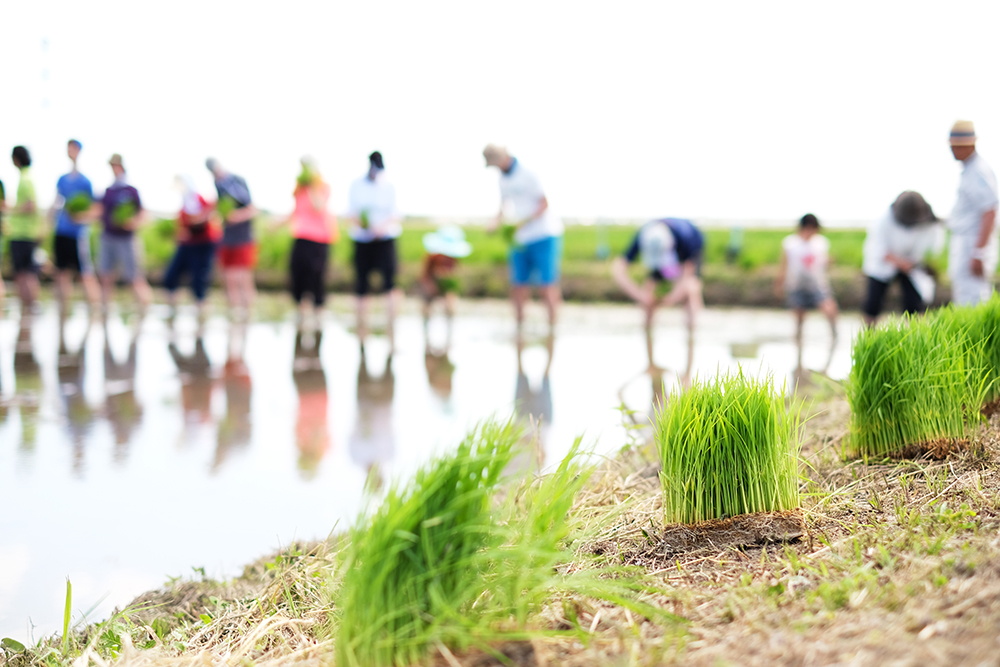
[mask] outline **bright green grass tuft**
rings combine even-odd
[[[685,392],[672,396],[656,417],[656,442],[662,466],[661,479],[663,490],[664,518],[667,523],[691,523],[756,512],[787,510],[799,507],[798,482],[798,417],[787,410],[783,396],[774,391],[769,378],[761,382],[740,373],[721,376],[708,383],[697,383]]]
[[[970,344],[964,325],[954,322],[946,327],[947,316],[940,318],[903,318],[860,332],[853,345],[851,373],[846,383],[846,394],[851,410],[849,431],[844,440],[844,455],[848,458],[889,456],[909,446],[943,439],[954,440],[966,435],[966,420],[980,407],[986,388],[983,370],[971,364],[967,348]]]
[[[928,320],[935,326],[945,328],[948,336],[964,340],[964,349],[968,366],[974,372],[970,373],[970,380],[977,385],[985,379],[987,385],[984,400],[988,402],[1000,397],[1000,294],[995,294],[986,302],[973,307],[949,305],[928,315]],[[971,386],[972,391],[978,391],[979,386]]]

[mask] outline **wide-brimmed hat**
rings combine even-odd
[[[467,257],[472,251],[472,246],[465,239],[464,232],[459,226],[443,226],[434,232],[423,235],[423,245],[430,254],[439,254],[454,258]]]
[[[665,224],[659,221],[653,221],[645,225],[639,232],[639,246],[641,258],[644,265],[651,270],[661,270],[678,262],[674,247],[674,238],[672,233]]]
[[[963,120],[959,120],[954,123],[950,133],[950,144],[953,146],[966,146],[975,144],[977,138],[975,132],[973,121]]]
[[[483,155],[488,166],[498,166],[504,163],[511,156],[505,147],[490,143],[483,149]]]
[[[121,155],[117,153],[114,153],[109,160],[109,164],[113,166],[118,166],[123,167],[123,160]]]
[[[921,224],[931,223],[938,221],[931,207],[919,193],[914,191],[904,191],[897,198],[891,206],[893,215],[897,222],[906,227],[911,227]]]

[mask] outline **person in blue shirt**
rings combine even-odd
[[[665,218],[648,222],[638,230],[625,254],[614,259],[611,268],[613,277],[622,290],[644,309],[646,329],[650,328],[657,307],[684,304],[687,316],[687,326],[690,333],[694,330],[696,314],[703,306],[700,274],[704,241],[703,235],[690,220],[675,218]],[[650,273],[641,285],[635,282],[629,274],[628,265],[640,259]],[[672,282],[671,288],[664,294],[660,286]]]
[[[55,217],[54,259],[57,271],[55,284],[60,310],[64,310],[71,294],[73,273],[78,273],[88,302],[92,307],[98,305],[100,293],[91,258],[90,245],[90,225],[94,218],[94,198],[92,185],[88,178],[78,171],[77,162],[82,146],[78,140],[70,139],[67,145],[67,154],[72,164],[71,171],[58,179],[56,201],[52,211]]]

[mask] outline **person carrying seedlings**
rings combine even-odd
[[[307,292],[311,294],[314,306],[314,317],[323,308],[326,296],[326,271],[331,248],[338,240],[339,234],[335,216],[327,211],[330,189],[323,179],[313,158],[305,157],[301,159],[301,169],[294,192],[295,206],[292,214],[288,220],[294,240],[289,267],[291,293],[299,309],[299,320],[304,319],[304,296]]]
[[[446,316],[450,321],[454,314],[455,302],[460,291],[460,283],[455,274],[459,259],[466,257],[471,253],[472,247],[465,239],[464,231],[459,226],[444,226],[434,232],[424,235],[423,242],[426,252],[422,270],[419,280],[420,291],[423,298],[423,313],[425,328],[429,319],[434,299],[442,298],[444,302]]]
[[[951,233],[949,253],[949,270],[952,280],[952,300],[958,305],[974,305],[988,299],[993,291],[993,279],[1000,254],[996,220],[998,204],[998,190],[997,181],[993,171],[976,150],[976,134],[972,121],[959,120],[953,125],[950,135],[951,150],[955,159],[964,163],[956,201],[947,223]]]
[[[10,242],[10,250],[17,288],[23,309],[28,310],[37,298],[39,288],[38,273],[39,268],[35,258],[35,252],[43,231],[43,220],[37,208],[35,187],[30,174],[31,157],[29,151],[23,146],[14,146],[11,157],[14,165],[20,172],[15,205],[11,211],[7,223]]]
[[[355,291],[357,298],[357,328],[362,338],[367,328],[367,314],[370,303],[370,274],[374,272],[381,274],[382,288],[388,295],[387,306],[389,325],[391,330],[402,293],[395,283],[398,266],[396,240],[402,233],[401,217],[396,207],[396,195],[394,185],[386,179],[383,157],[378,150],[369,155],[369,169],[365,175],[356,179],[350,186],[348,213],[351,223],[349,233],[354,243],[353,261],[355,273]]]
[[[55,219],[54,256],[56,270],[56,293],[61,309],[65,309],[71,293],[73,272],[78,273],[89,305],[94,308],[100,300],[100,290],[91,260],[90,243],[90,224],[95,216],[94,196],[91,181],[79,171],[77,161],[83,145],[77,140],[71,138],[67,144],[67,155],[71,162],[71,170],[58,179],[56,203],[51,212]]]
[[[775,281],[775,291],[778,296],[786,298],[789,306],[794,310],[796,318],[796,340],[801,340],[806,310],[817,308],[828,318],[833,338],[837,335],[836,325],[838,309],[827,275],[829,264],[829,240],[819,233],[820,223],[816,216],[810,213],[800,219],[798,232],[782,239],[782,252],[778,274]]]
[[[176,308],[176,294],[182,275],[189,274],[191,290],[196,302],[199,320],[203,317],[205,298],[211,277],[211,273],[217,242],[222,235],[215,222],[215,213],[210,205],[196,190],[192,179],[188,176],[176,176],[175,184],[182,195],[182,206],[178,216],[177,249],[163,277],[163,285],[168,294],[168,302],[172,310]]]
[[[548,201],[538,177],[526,168],[503,147],[489,143],[482,152],[488,167],[496,167],[500,172],[499,182],[501,198],[500,212],[491,227],[491,231],[501,228],[510,245],[509,258],[511,293],[518,329],[523,325],[525,303],[529,298],[532,285],[537,286],[547,309],[550,333],[554,330],[559,302],[561,301],[560,275],[564,227],[561,219],[550,210]]]
[[[113,184],[106,189],[101,202],[101,217],[103,228],[98,255],[98,273],[101,284],[103,305],[106,309],[116,279],[120,277],[131,285],[138,305],[144,310],[151,300],[151,290],[139,266],[135,232],[143,220],[143,210],[138,190],[127,182],[122,156],[116,153],[112,155],[109,162],[115,177]]]
[[[930,206],[918,192],[904,191],[897,198],[883,216],[875,220],[868,229],[863,248],[863,271],[868,279],[866,300],[862,309],[864,321],[869,326],[873,326],[882,310],[885,295],[892,282],[898,281],[901,287],[903,311],[910,314],[924,311],[933,300],[935,285],[931,271],[925,263],[926,257],[940,242],[941,228]]]
[[[645,328],[651,327],[656,308],[660,306],[672,306],[684,304],[688,331],[693,332],[697,314],[703,307],[700,273],[704,242],[702,233],[690,220],[677,218],[665,218],[648,222],[639,229],[625,253],[612,261],[611,270],[614,280],[628,296],[638,303],[645,313]],[[628,265],[640,259],[650,272],[641,286],[629,275]],[[667,292],[665,286],[669,281],[673,286]]]
[[[253,219],[256,214],[246,182],[243,178],[229,172],[214,158],[207,158],[205,165],[213,175],[218,198],[216,208],[222,222],[222,239],[218,251],[219,261],[222,270],[226,294],[229,305],[239,315],[247,315],[256,295],[253,272],[256,261],[257,248],[253,235]]]

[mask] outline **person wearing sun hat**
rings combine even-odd
[[[976,150],[976,134],[972,121],[960,120],[953,125],[949,140],[953,156],[963,164],[957,198],[948,223],[951,234],[949,256],[949,270],[952,280],[952,300],[958,305],[973,305],[989,298],[993,290],[993,278],[998,262],[998,239],[996,231],[996,215],[998,204],[998,187],[994,172]]]
[[[425,327],[430,316],[430,311],[434,300],[440,298],[444,300],[446,316],[450,320],[454,313],[455,301],[460,291],[460,286],[455,274],[459,259],[466,257],[472,252],[472,246],[466,241],[464,233],[461,227],[450,225],[439,228],[434,232],[424,235],[423,242],[426,252],[419,283],[421,293],[424,302],[423,311]]]
[[[657,307],[684,304],[687,316],[687,325],[689,332],[694,330],[696,314],[703,307],[700,271],[704,242],[703,235],[690,220],[678,218],[665,218],[648,222],[638,230],[625,254],[614,259],[611,266],[612,276],[623,291],[643,308],[645,315],[645,327],[650,328]],[[642,285],[637,284],[629,274],[628,265],[640,259],[650,273]],[[672,283],[670,291],[663,296],[657,286],[668,281]]]

